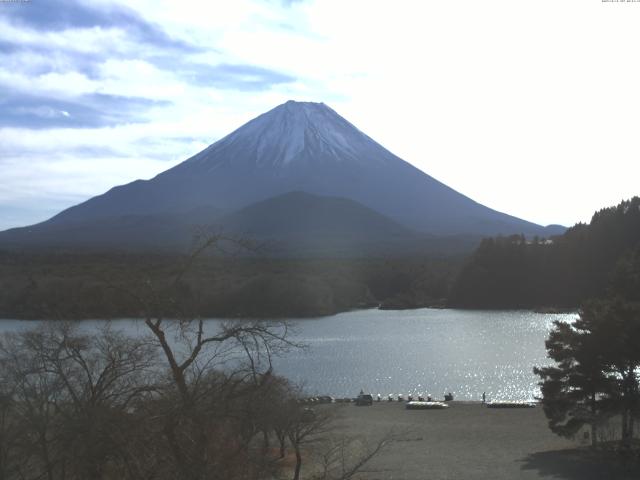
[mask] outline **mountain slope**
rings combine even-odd
[[[256,203],[293,192],[325,197],[338,197],[358,203],[360,208],[351,207],[349,221],[342,225],[342,234],[369,241],[365,233],[376,224],[374,239],[381,241],[405,228],[404,237],[409,238],[408,231],[441,236],[459,235],[475,237],[487,235],[520,233],[545,236],[562,232],[562,227],[553,226],[546,228],[488,208],[455,191],[391,153],[324,104],[290,101],[254,119],[191,158],[149,180],[140,180],[118,187],[64,211],[44,223],[0,233],[0,245],[80,246],[91,248],[125,248],[133,247],[182,248],[192,233],[192,226],[198,224],[210,225],[220,212],[234,212]],[[323,219],[305,215],[302,201],[296,208],[297,227],[281,223],[283,216],[254,215],[249,222],[250,209],[241,216],[229,216],[225,221],[266,232],[273,238],[294,237],[305,229],[315,232],[315,238],[332,237],[324,229],[336,228],[347,212],[339,209],[317,210],[314,215],[324,215]],[[329,201],[324,199],[320,204],[327,206]],[[363,230],[356,234],[357,225]]]
[[[258,201],[292,191],[302,191],[318,195],[350,198],[410,228],[434,234],[544,234],[542,227],[485,207],[448,187],[389,152],[324,104],[294,102],[290,101],[256,118],[186,161],[148,181],[139,180],[113,189],[59,214],[48,221],[58,223],[127,214],[151,214],[186,211],[206,204],[227,210],[234,210]]]
[[[199,226],[213,224],[223,213],[215,208],[207,208],[203,207],[180,213],[129,214],[100,217],[96,219],[75,219],[63,222],[50,221],[28,227],[11,229],[0,233],[0,247],[12,249],[69,249],[100,250],[182,250],[189,247]]]
[[[409,237],[417,237],[416,233],[402,226],[382,215],[353,201],[337,197],[322,197],[302,192],[292,192],[272,198],[251,205],[220,219],[221,227],[238,233],[242,232],[261,237],[293,237],[334,236],[348,238],[380,238],[385,239]]]
[[[291,192],[247,206],[228,214],[212,209],[201,208],[180,214],[144,214],[104,217],[96,221],[47,222],[33,227],[13,229],[0,233],[0,246],[12,249],[94,250],[145,251],[185,251],[193,245],[194,235],[202,231],[222,234],[253,241],[260,247],[260,254],[268,256],[323,257],[401,256],[427,254],[431,256],[446,256],[471,252],[482,239],[478,236],[434,236],[413,231],[382,215],[352,200],[336,197],[324,197],[301,192]]]
[[[351,200],[335,197],[323,197],[301,192],[291,192],[250,205],[222,218],[217,222],[220,228],[235,235],[267,241],[267,250],[277,254],[359,256],[365,253],[378,253],[400,251],[411,249],[415,251],[421,248],[424,236],[408,229],[380,214]]]

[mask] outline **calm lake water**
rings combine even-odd
[[[554,320],[573,321],[577,314],[540,314],[527,311],[481,311],[421,309],[400,311],[363,310],[314,319],[294,320],[296,341],[306,344],[308,348],[291,352],[274,362],[277,372],[304,386],[309,393],[337,396],[354,396],[362,389],[375,395],[427,393],[438,399],[450,390],[458,400],[480,400],[484,391],[489,399],[529,400],[538,395],[537,379],[532,372],[533,365],[548,365],[544,343]],[[112,325],[131,334],[147,333],[139,320],[115,320]],[[34,322],[0,320],[0,333],[33,327]],[[100,321],[84,321],[84,328],[94,328]],[[218,320],[210,320],[213,328]]]

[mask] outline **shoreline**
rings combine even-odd
[[[390,312],[414,312],[420,310],[457,310],[465,312],[494,312],[498,313],[511,312],[528,312],[542,315],[561,314],[578,314],[578,308],[573,309],[535,308],[474,308],[443,306],[424,306],[408,308],[383,308],[379,307],[345,309],[328,314],[318,315],[278,316],[205,316],[204,320],[230,320],[267,321],[271,320],[278,321],[299,321],[330,318],[339,315],[349,313],[369,311]],[[130,317],[124,316],[104,317],[55,319],[40,317],[19,318],[19,316],[9,317],[0,317],[0,322],[5,321],[35,322],[42,321],[68,321],[75,322],[98,321],[108,321],[141,320],[143,317]],[[172,319],[168,318],[166,320],[175,321],[178,319]]]

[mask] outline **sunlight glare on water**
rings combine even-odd
[[[354,396],[360,389],[385,396],[391,393],[431,394],[435,398],[441,398],[447,392],[453,392],[457,400],[480,400],[484,391],[489,399],[531,400],[538,395],[537,378],[532,372],[533,366],[548,364],[544,342],[555,320],[573,321],[576,314],[540,314],[527,311],[477,311],[421,309],[401,311],[387,311],[369,310],[345,313],[331,317],[296,321],[296,339],[310,346],[307,350],[294,352],[276,362],[277,371],[304,385],[309,392],[337,396]]]
[[[446,392],[452,392],[457,400],[480,400],[484,391],[490,400],[531,400],[539,394],[536,377],[532,371],[533,367],[549,364],[544,344],[554,320],[574,321],[577,314],[540,314],[528,311],[482,311],[439,309],[420,309],[399,311],[361,310],[321,318],[291,320],[295,328],[293,339],[308,346],[303,350],[294,350],[274,362],[276,372],[303,386],[309,394],[330,395],[337,397],[353,397],[362,389],[385,397],[389,394],[428,394],[441,399]],[[117,320],[111,322],[112,326],[133,335],[147,334],[146,328],[141,320]],[[28,328],[39,322],[0,320],[0,333]],[[105,322],[93,320],[80,322],[84,328],[95,328]],[[208,327],[214,329],[219,320],[208,320]]]

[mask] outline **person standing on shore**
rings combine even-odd
[[[487,393],[483,392],[482,397],[482,404],[485,404],[486,402],[486,394]]]

